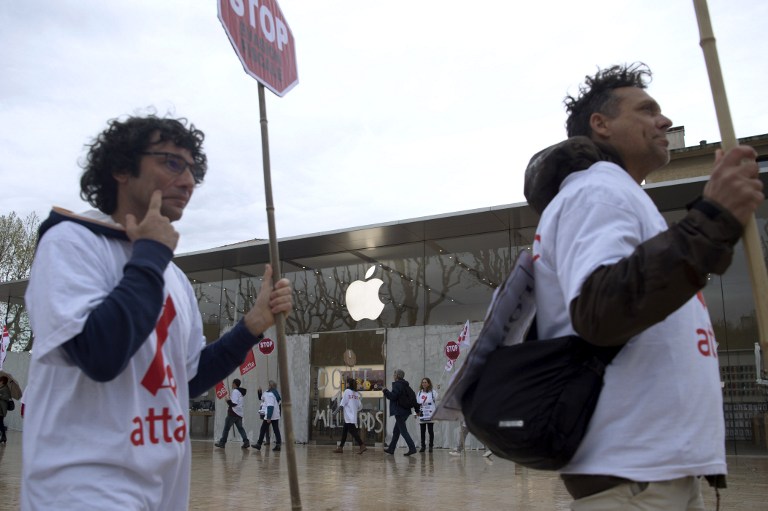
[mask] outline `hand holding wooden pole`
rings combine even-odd
[[[706,0],[693,0],[700,34],[700,45],[703,51],[711,88],[722,141],[722,148],[724,152],[738,145],[730,113],[715,41]],[[768,304],[768,275],[762,253],[761,242],[754,215],[753,214],[744,229],[743,241],[752,283],[759,339],[763,355],[763,371],[768,371]]]

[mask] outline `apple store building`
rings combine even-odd
[[[337,409],[347,376],[355,378],[364,403],[358,424],[366,444],[383,443],[395,422],[389,418],[381,389],[391,384],[393,370],[402,369],[415,390],[424,376],[431,380],[439,397],[457,368],[447,371],[446,343],[456,340],[468,321],[470,340],[479,334],[493,292],[505,278],[519,252],[530,250],[539,216],[522,203],[289,238],[279,240],[282,271],[295,288],[295,309],[286,324],[290,387],[295,441],[331,445],[340,439],[343,422]],[[744,250],[739,242],[731,267],[723,276],[712,275],[704,291],[716,336],[725,407],[728,452],[735,455],[768,454],[768,386],[758,382],[755,347],[758,337],[752,294]],[[253,303],[269,254],[268,241],[260,240],[177,256],[175,261],[191,281],[198,300],[207,341],[213,341],[240,319]],[[703,177],[646,185],[646,190],[670,223],[685,215],[685,205],[702,193]],[[190,435],[200,438],[221,430],[227,406],[219,406],[213,389],[191,403]],[[269,380],[279,381],[277,351],[270,351],[267,344],[254,349],[255,369],[230,376],[240,378],[247,389],[265,388]],[[434,447],[455,447],[458,437],[458,423],[436,422]],[[768,204],[763,203],[756,218],[763,245],[768,244]],[[258,428],[258,406],[247,406],[244,423]],[[0,285],[9,301],[24,292]],[[418,444],[419,432],[415,421],[407,423]],[[466,448],[479,447],[477,440],[470,436]],[[768,174],[768,168],[761,167],[764,179]],[[266,336],[274,338],[273,329]]]
[[[383,442],[394,423],[387,415],[381,387],[391,385],[393,369],[402,368],[415,390],[424,376],[430,378],[438,394],[446,388],[453,372],[446,371],[446,342],[455,341],[468,320],[471,338],[479,333],[494,290],[502,282],[520,251],[530,250],[539,216],[525,204],[515,204],[279,240],[282,274],[292,281],[295,291],[295,310],[286,323],[295,441],[333,444],[339,439],[342,425],[336,409],[348,375],[355,378],[364,401],[360,424],[366,443]],[[734,454],[767,453],[768,386],[757,384],[755,345],[758,336],[751,287],[742,243],[738,244],[732,265],[724,276],[712,275],[704,291],[717,339],[727,423],[728,452]],[[208,340],[213,340],[237,321],[252,303],[269,253],[267,241],[255,241],[176,257],[176,263],[186,272],[197,294]],[[684,216],[685,205],[701,193],[705,180],[696,178],[646,186],[647,191],[670,223]],[[251,386],[264,386],[269,379],[277,380],[277,356],[255,350],[256,369]],[[435,424],[436,447],[454,447],[458,436],[458,424],[439,422]],[[763,243],[768,243],[768,205],[762,205],[757,216]],[[409,420],[412,435],[418,443],[418,426]],[[223,407],[217,407],[217,423],[223,420]],[[478,445],[470,437],[468,449]]]

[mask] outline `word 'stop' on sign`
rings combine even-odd
[[[258,347],[261,352],[266,355],[270,354],[274,349],[275,345],[273,341],[269,338],[265,338],[258,343]]]
[[[449,341],[445,347],[445,353],[447,357],[451,360],[455,361],[459,357],[460,353],[459,343],[458,345],[455,341]]]
[[[218,0],[218,16],[246,72],[277,95],[282,97],[298,83],[294,38],[276,0]]]

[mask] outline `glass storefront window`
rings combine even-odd
[[[424,307],[425,313],[425,324],[454,324],[458,322],[483,320],[493,293],[510,271],[513,258],[510,251],[510,235],[508,230],[472,236],[428,241],[425,249],[426,271],[426,290]]]
[[[293,332],[321,332],[422,325],[423,313],[420,306],[423,293],[423,243],[376,248],[309,258],[290,262],[296,271],[285,275],[292,281],[295,291],[296,310],[293,316],[288,318],[289,330]],[[365,281],[379,278],[383,283],[378,290],[378,298],[384,305],[381,315],[375,319],[363,319],[356,321],[351,317],[346,300],[346,290],[354,281]],[[370,277],[365,277],[371,269]]]
[[[384,348],[385,336],[383,331],[354,331],[352,332],[317,334],[313,336],[310,355],[311,379],[310,404],[310,440],[319,444],[336,444],[341,436],[344,420],[342,412],[339,407],[345,387],[346,377],[353,377],[356,381],[362,404],[357,425],[362,440],[368,445],[383,442],[385,427],[385,403],[382,390],[385,386]],[[348,434],[347,441],[353,444],[353,439]]]

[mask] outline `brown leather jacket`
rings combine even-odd
[[[574,328],[579,335],[593,344],[604,346],[623,345],[633,336],[664,319],[686,302],[705,286],[707,273],[723,274],[730,265],[734,247],[743,232],[743,227],[733,215],[715,202],[700,198],[690,208],[686,217],[663,232],[638,245],[633,253],[614,264],[598,267],[584,283],[580,295],[570,303],[570,312]],[[597,161],[609,161],[622,165],[621,160],[610,147],[595,143],[586,137],[574,137],[534,154],[526,171],[524,193],[531,207],[541,214],[557,193],[562,182],[570,173],[586,169]]]

